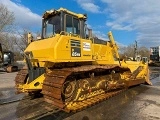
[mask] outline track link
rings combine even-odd
[[[116,95],[125,90],[126,89],[119,89],[119,90],[107,92],[108,93],[100,94],[98,95],[87,99],[84,101],[73,102],[72,105],[72,107],[70,108],[65,109],[65,111],[76,111],[74,112],[79,111],[91,106],[103,101],[108,99]]]
[[[119,66],[115,65],[108,65],[104,66],[94,65],[87,65],[89,66],[85,66],[70,68],[65,68],[58,70],[60,69],[55,69],[50,72],[45,74],[45,78],[42,89],[42,93],[44,96],[45,101],[54,105],[65,111],[69,112],[71,111],[75,111],[83,109],[89,106],[91,106],[99,102],[109,98],[117,94],[123,90],[119,90],[107,92],[105,94],[105,92],[100,94],[86,99],[82,101],[72,101],[69,103],[71,106],[72,107],[67,107],[69,106],[65,104],[67,103],[63,101],[62,92],[62,88],[64,83],[68,76],[72,76],[72,74],[80,73],[81,72],[85,72],[93,70],[105,69],[106,70],[115,69],[119,69]]]

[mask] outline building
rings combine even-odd
[[[158,47],[150,47],[150,60],[155,61],[160,61],[160,46],[156,46]]]

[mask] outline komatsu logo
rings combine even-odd
[[[81,54],[76,52],[72,52],[72,56],[76,57],[80,57],[81,55]]]

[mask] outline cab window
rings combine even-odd
[[[76,34],[80,34],[79,25],[79,20],[73,17],[74,16],[66,15],[66,26],[65,31],[69,33]]]
[[[53,16],[45,20],[45,29],[44,27],[45,31],[44,32],[46,33],[44,33],[46,38],[58,33],[60,33],[60,16],[58,15],[54,16]]]

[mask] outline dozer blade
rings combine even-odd
[[[150,82],[149,72],[148,65],[139,65],[134,71],[130,73],[131,74],[126,76],[128,76],[127,79],[127,85],[128,87],[136,85],[143,83],[150,85],[152,85],[151,80]],[[131,71],[133,70],[131,70],[133,66],[129,65],[128,66]]]
[[[150,73],[148,68],[147,73],[146,82],[148,85],[152,85],[152,82],[150,80]]]

